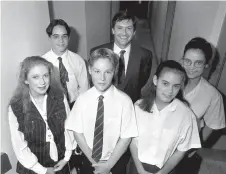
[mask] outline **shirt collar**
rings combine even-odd
[[[174,112],[176,110],[177,104],[177,100],[179,99],[175,99],[163,109],[160,111],[159,111],[155,102],[156,101],[154,101],[152,109],[151,108],[152,112],[153,112],[157,110],[159,112],[165,111],[163,112],[167,111]]]
[[[128,54],[130,52],[131,48],[131,44],[129,45],[124,49],[119,48],[114,42],[114,46],[113,49],[116,54],[119,54],[121,50],[125,50],[127,52],[124,54]]]
[[[46,106],[47,98],[47,94],[45,94],[43,102],[43,106],[42,109],[37,105],[36,101],[32,95],[30,94],[32,93],[29,93],[30,97],[31,100],[41,115],[45,115],[46,113]],[[42,110],[43,109],[45,110]]]
[[[106,89],[108,90],[106,91],[102,94],[94,87],[96,86],[92,87],[94,88],[94,96],[98,101],[99,96],[102,95],[105,97],[103,98],[106,99],[113,94],[114,90],[114,86],[112,85],[108,88],[110,89]]]
[[[190,92],[186,94],[184,92],[184,96],[186,96],[186,97],[191,95],[195,95],[196,93],[196,91],[198,91],[200,87],[201,87],[205,80],[203,77],[201,77],[199,82],[198,83]]]
[[[65,59],[67,57],[68,53],[68,49],[62,54],[64,55],[58,56],[57,53],[56,55],[52,49],[51,48],[51,53],[53,56],[54,57],[57,59],[58,57],[62,57],[60,58]]]

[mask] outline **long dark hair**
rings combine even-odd
[[[186,101],[183,95],[183,91],[182,90],[187,83],[188,82],[188,78],[186,72],[182,66],[177,62],[173,60],[166,60],[168,61],[161,62],[157,68],[156,72],[155,74],[157,78],[159,78],[163,69],[167,68],[167,69],[175,71],[183,77],[183,81],[182,86],[175,98],[176,98],[183,102],[189,106],[189,104],[187,100]],[[152,81],[152,83],[149,90],[147,90],[148,92],[142,96],[141,101],[138,105],[143,111],[150,112],[153,105],[154,101],[156,97],[156,87]]]

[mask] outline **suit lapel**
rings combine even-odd
[[[124,81],[123,87],[125,88],[128,83],[129,78],[130,78],[134,71],[136,71],[135,69],[139,68],[140,63],[138,47],[137,47],[133,44],[131,44],[131,48],[130,52],[129,59],[127,67],[125,82]]]

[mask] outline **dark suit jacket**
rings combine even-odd
[[[131,42],[131,49],[129,57],[128,66],[127,64],[126,78],[124,82],[120,88],[119,89],[123,91],[128,95],[130,96],[133,102],[136,102],[141,96],[141,90],[148,80],[150,75],[152,64],[152,52],[142,47],[135,42]],[[91,49],[90,53],[95,50],[99,48],[108,48],[112,50],[113,50],[114,43],[112,42],[113,43],[109,43],[98,46]]]

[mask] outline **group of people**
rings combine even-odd
[[[112,20],[112,33],[114,37],[114,42],[105,44],[91,49],[87,67],[85,61],[79,55],[68,50],[68,45],[70,37],[70,28],[63,19],[53,19],[45,30],[51,43],[51,50],[42,56],[34,56],[25,58],[21,64],[18,85],[10,101],[8,112],[12,143],[14,151],[18,160],[17,172],[21,174],[69,174],[74,166],[80,174],[165,174],[177,172],[175,167],[179,165],[183,158],[188,158],[188,150],[200,148],[214,130],[225,128],[225,118],[221,94],[207,81],[202,76],[203,72],[212,56],[212,47],[204,38],[197,37],[190,40],[186,45],[180,62],[169,60],[160,63],[153,77],[152,83],[146,93],[142,94],[142,89],[149,79],[152,65],[152,53],[138,44],[133,39],[136,32],[136,18],[125,10],[116,14]]]

